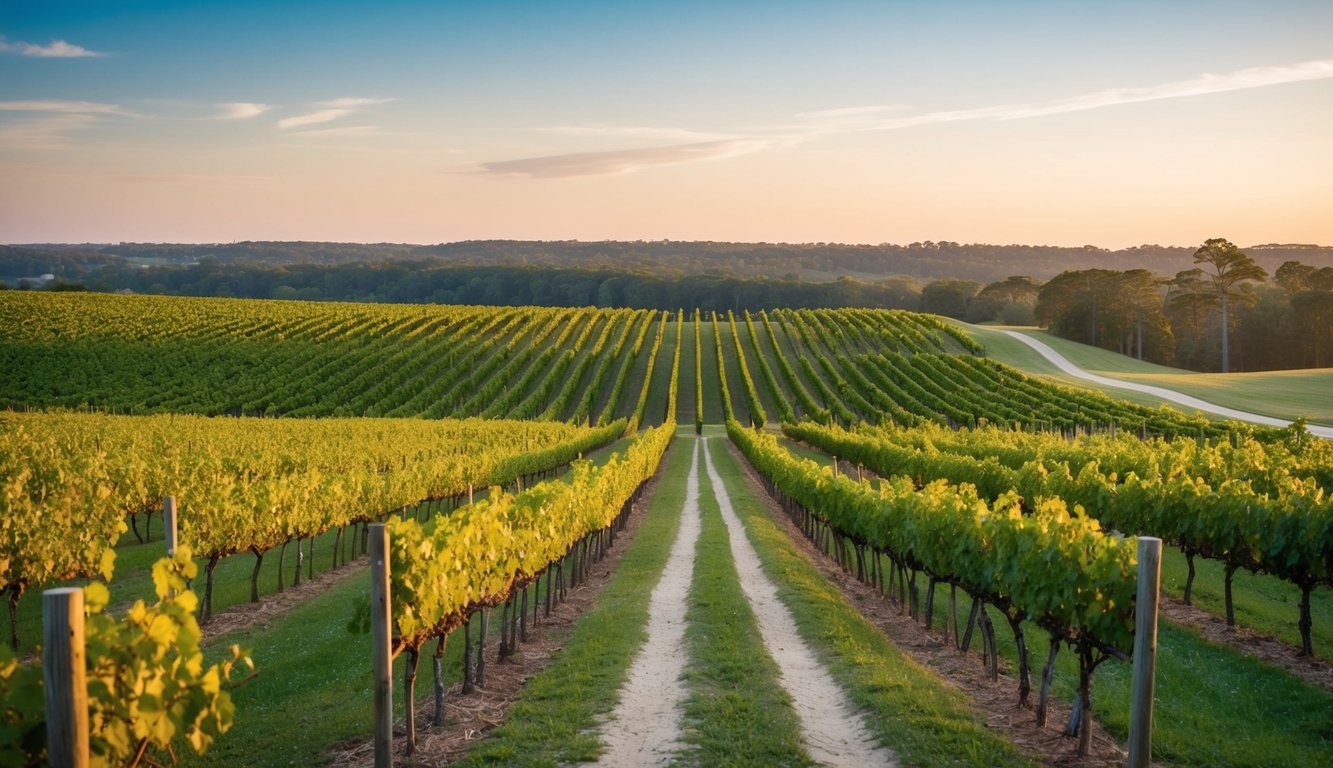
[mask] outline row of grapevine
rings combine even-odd
[[[526,587],[546,573],[548,607],[554,589],[563,591],[567,560],[574,577],[605,550],[622,524],[639,489],[656,471],[662,455],[675,432],[675,423],[669,420],[661,426],[641,432],[623,453],[614,455],[603,467],[594,467],[588,462],[576,463],[567,481],[544,482],[516,495],[500,494],[423,524],[414,519],[393,519],[387,525],[390,544],[388,563],[395,649],[407,653],[408,750],[412,749],[415,734],[412,685],[422,646],[433,638],[441,649],[446,638],[476,611],[505,603],[507,615],[526,615]],[[521,591],[525,598],[521,605],[510,605]],[[507,637],[509,618],[502,621],[502,637]]]
[[[620,383],[644,367],[643,357],[623,358],[633,337],[627,327],[653,312],[621,310],[380,305],[12,292],[0,298],[0,406],[20,408],[86,408],[119,413],[184,412],[210,415],[448,417],[483,415],[494,418],[570,418],[577,409],[586,418],[627,411],[630,404],[603,401],[613,372]]]
[[[796,416],[785,394],[779,385],[761,345],[752,316],[747,309],[744,316],[747,334],[754,350],[761,375],[773,399],[778,412],[778,419],[783,422],[796,422]],[[740,352],[740,344],[737,340],[738,355]]]
[[[676,320],[676,333],[673,360],[668,389],[668,397],[664,420],[673,423],[677,422],[679,386],[680,361],[682,352],[681,347],[683,334],[684,316],[683,310],[678,310]]]
[[[668,315],[664,311],[660,317],[654,342],[649,353],[647,367],[642,385],[626,430],[626,434],[632,434],[638,431],[645,414],[654,371],[664,335]]]
[[[797,376],[786,356],[770,318],[766,312],[761,312],[761,317],[774,351],[774,355],[783,377],[794,396],[805,417],[823,423],[827,422],[830,417],[828,410],[816,402],[807,389]]]
[[[621,361],[612,385],[610,394],[598,416],[597,424],[602,425],[611,421],[620,402],[632,368],[638,359],[643,348],[649,331],[652,325],[653,312],[642,312],[637,321],[637,330],[634,334],[634,341],[630,348],[629,354],[620,356]]]
[[[703,376],[702,371],[703,363],[701,333],[702,320],[700,310],[696,308],[694,312],[693,324],[694,328],[694,361],[695,383],[695,433],[701,435],[705,417],[704,404]]]
[[[896,431],[852,433],[809,423],[785,428],[790,436],[885,475],[906,475],[920,485],[938,480],[973,484],[984,499],[1017,494],[1030,509],[1041,505],[1047,499],[1060,498],[1096,519],[1106,528],[1154,536],[1180,548],[1188,558],[1191,574],[1186,586],[1187,597],[1193,580],[1193,557],[1216,559],[1224,564],[1227,623],[1235,624],[1230,587],[1236,569],[1268,573],[1293,583],[1302,591],[1299,622],[1305,654],[1312,655],[1310,593],[1317,585],[1333,585],[1333,501],[1315,480],[1276,471],[1266,476],[1270,489],[1258,492],[1249,478],[1219,469],[1210,480],[1191,472],[1186,464],[1139,464],[1144,474],[1131,470],[1124,474],[1101,467],[1095,447],[1081,456],[1064,448],[1065,460],[1032,456],[1016,468],[1002,463],[994,454],[1012,450],[1012,433],[993,430],[975,431],[962,438],[971,446],[968,451],[949,452],[949,438],[917,447],[898,441]],[[1243,453],[1227,444],[1218,453]],[[1164,456],[1181,455],[1181,451],[1162,448]]]
[[[714,336],[714,348],[719,379],[719,389],[724,421],[729,422],[735,419],[729,385],[725,370],[725,363],[722,339],[717,315],[714,311],[711,316],[712,327]]]
[[[882,574],[874,573],[885,556],[899,573],[898,582],[906,588],[905,570],[926,572],[931,581],[929,606],[936,582],[955,585],[979,603],[992,605],[1008,620],[1019,650],[1020,704],[1027,704],[1030,677],[1023,623],[1030,619],[1050,633],[1052,650],[1048,670],[1061,642],[1071,645],[1079,656],[1084,735],[1090,714],[1090,678],[1096,667],[1107,658],[1125,658],[1132,647],[1137,563],[1134,541],[1103,533],[1096,521],[1071,511],[1060,498],[1047,498],[1024,515],[1017,495],[1011,493],[987,500],[971,485],[937,481],[920,488],[907,477],[890,477],[876,486],[831,474],[811,461],[794,459],[771,434],[745,428],[733,420],[727,424],[730,437],[808,534],[815,538],[831,534],[849,540],[855,548],[859,576],[882,582]],[[1039,711],[1044,712],[1047,691],[1044,686]]]
[[[752,425],[761,426],[767,422],[767,414],[760,400],[754,381],[751,377],[744,349],[741,343],[734,314],[729,309],[727,320],[737,360]]]
[[[547,471],[621,435],[623,422],[595,430],[554,423],[484,421],[215,419],[186,416],[115,417],[91,414],[0,414],[0,474],[5,485],[0,521],[0,586],[8,593],[11,609],[11,643],[17,643],[13,612],[24,589],[51,581],[97,575],[115,541],[126,529],[125,516],[158,505],[166,495],[178,498],[180,540],[208,559],[207,576],[224,556],[249,551],[259,560],[268,550],[387,513],[422,501],[444,499],[476,486],[505,483]],[[210,595],[206,585],[202,615],[209,615]]]

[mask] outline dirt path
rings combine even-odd
[[[1162,387],[1125,381],[1088,372],[1078,367],[1054,349],[1042,341],[1015,331],[1002,331],[1006,334],[1024,343],[1036,351],[1066,374],[1102,385],[1141,392],[1191,408],[1229,418],[1267,426],[1282,427],[1290,425],[1289,421],[1238,410],[1218,405]],[[1333,439],[1333,427],[1313,425],[1306,425],[1311,434],[1328,439]]]
[[[693,575],[696,544],[701,532],[699,474],[699,441],[695,441],[692,464],[688,475],[681,524],[660,580],[651,593],[648,610],[647,639],[632,663],[614,718],[602,735],[609,747],[598,762],[598,766],[666,766],[679,745],[681,705],[685,695],[682,677],[686,655],[684,643],[688,594]]]
[[[732,506],[727,490],[715,468],[705,441],[704,452],[708,475],[730,537],[731,549],[742,589],[755,614],[764,644],[780,669],[779,681],[791,697],[801,723],[803,739],[811,758],[821,764],[831,766],[868,766],[897,764],[891,752],[876,745],[853,707],[810,648],[796,632],[794,618],[776,596],[777,587],[762,570],[759,558]]]

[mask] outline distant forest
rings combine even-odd
[[[779,278],[820,282],[848,276],[866,281],[900,275],[924,281],[947,277],[990,283],[1016,274],[1044,280],[1070,269],[1106,268],[1145,269],[1169,275],[1192,267],[1193,247],[1146,245],[1113,251],[1089,245],[1080,247],[968,244],[944,241],[870,245],[644,241],[510,241],[492,240],[426,245],[301,242],[242,242],[226,244],[139,244],[29,245],[0,248],[0,279],[49,274],[69,279],[82,279],[88,270],[110,266],[167,265],[182,266],[213,259],[225,264],[247,263],[270,266],[302,264],[333,265],[409,261],[424,269],[452,266],[524,266],[573,269],[627,271],[662,277],[697,275]],[[1333,266],[1333,247],[1292,244],[1262,244],[1243,249],[1271,274],[1285,261],[1296,260],[1316,267]]]
[[[771,244],[764,243],[474,241],[430,246],[307,242],[250,242],[205,245],[141,244],[0,246],[0,287],[106,291],[199,296],[410,303],[676,308],[697,306],[706,311],[859,306],[923,310],[970,321],[1045,325],[1055,333],[1153,361],[1212,371],[1220,366],[1220,316],[1196,273],[1195,248],[1147,245],[1123,250],[930,242],[905,245]],[[1232,371],[1333,366],[1333,247],[1267,244],[1242,249],[1266,278],[1246,281],[1227,324],[1233,341],[1227,356]]]

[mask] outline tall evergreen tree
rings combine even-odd
[[[1206,241],[1194,254],[1194,264],[1208,265],[1204,272],[1220,302],[1221,316],[1221,338],[1222,344],[1221,369],[1223,373],[1229,372],[1230,363],[1228,300],[1239,295],[1239,286],[1246,281],[1264,281],[1267,277],[1267,272],[1236,246],[1224,238],[1214,238]]]

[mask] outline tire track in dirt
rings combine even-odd
[[[660,580],[651,593],[648,609],[647,639],[633,661],[615,713],[601,736],[609,746],[596,765],[608,768],[627,766],[667,766],[680,745],[681,703],[686,696],[682,678],[686,657],[684,638],[689,588],[693,577],[696,544],[701,531],[699,473],[699,441],[696,441],[687,483],[680,527]]]
[[[759,558],[732,506],[730,498],[704,441],[704,456],[707,472],[729,533],[733,557],[743,591],[753,610],[766,648],[780,669],[779,681],[791,697],[802,726],[802,735],[811,758],[821,764],[831,766],[887,766],[897,764],[890,750],[876,745],[855,709],[810,648],[797,633],[792,615],[776,596],[777,587],[762,570]]]

